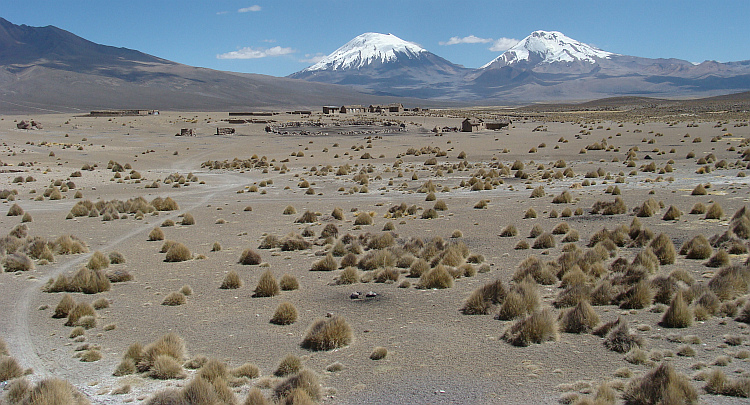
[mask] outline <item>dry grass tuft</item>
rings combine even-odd
[[[256,252],[252,249],[248,248],[243,251],[241,255],[238,263],[245,265],[257,265],[261,263],[261,256]]]
[[[511,224],[507,226],[501,231],[501,232],[499,236],[504,237],[513,237],[518,235],[518,230],[515,225]]]
[[[295,223],[313,223],[317,221],[317,216],[314,212],[308,211],[307,210],[304,214],[295,220]]]
[[[693,322],[693,313],[684,298],[682,291],[678,291],[673,298],[660,323],[663,326],[671,328],[685,328],[691,326]]]
[[[338,269],[338,264],[332,254],[328,253],[324,258],[318,261],[314,262],[311,268],[312,271],[332,271]]]
[[[34,269],[35,265],[33,261],[24,253],[18,252],[17,252],[6,255],[2,263],[4,265],[2,266],[6,272],[12,272],[29,271]]]
[[[167,262],[180,262],[190,260],[192,259],[192,254],[188,248],[183,244],[178,242],[174,244],[167,250],[165,260]]]
[[[160,241],[165,239],[165,234],[160,228],[156,227],[149,232],[148,239],[150,241]]]
[[[387,355],[388,351],[385,347],[375,347],[371,353],[369,357],[372,360],[380,360],[384,359]]]
[[[57,378],[51,377],[39,381],[34,388],[29,389],[24,398],[18,403],[24,405],[64,405],[91,405],[86,396],[79,391],[72,385],[68,382]]]
[[[65,294],[55,308],[54,313],[52,316],[54,318],[66,318],[70,312],[76,305],[75,301],[71,295]]]
[[[707,259],[712,255],[713,250],[708,240],[701,233],[683,244],[680,249],[679,253],[686,256],[687,259]]]
[[[698,404],[698,395],[695,389],[690,383],[688,377],[675,371],[671,364],[664,362],[654,369],[639,378],[635,378],[630,381],[626,387],[622,395],[626,405],[677,404]]]
[[[707,195],[707,191],[703,185],[704,184],[699,184],[692,190],[691,195]]]
[[[24,370],[20,365],[15,358],[8,356],[0,356],[0,382],[6,381],[23,376],[24,374]]]
[[[222,282],[220,289],[236,289],[240,288],[243,284],[242,280],[239,274],[234,270],[230,270],[225,277]]]
[[[149,370],[149,376],[156,379],[160,379],[164,380],[169,379],[184,379],[186,376],[180,363],[173,357],[167,354],[159,354],[155,359]]]
[[[673,264],[675,260],[676,255],[676,251],[674,245],[668,235],[664,233],[660,233],[654,240],[652,240],[649,246],[658,258],[661,265]]]
[[[253,297],[271,297],[279,294],[280,288],[278,283],[273,275],[272,271],[269,269],[262,274],[254,291]]]
[[[678,208],[671,204],[667,211],[662,218],[662,219],[666,221],[673,220],[678,220],[682,214],[682,213]]]
[[[302,368],[302,363],[300,358],[292,354],[289,354],[281,361],[276,369],[273,374],[278,377],[283,377],[299,372]]]
[[[280,289],[283,291],[290,291],[299,289],[299,284],[296,278],[293,275],[285,274],[280,278],[279,283]]]
[[[302,347],[308,349],[316,351],[326,350],[330,350],[348,345],[352,339],[352,332],[351,328],[345,320],[339,316],[335,316],[327,319],[321,319],[314,322],[308,331],[301,344]]]
[[[185,213],[182,218],[181,222],[179,223],[182,225],[193,225],[195,224],[195,220],[192,214],[188,213]]]
[[[304,369],[289,377],[274,388],[274,393],[275,397],[281,400],[281,403],[293,405],[298,404],[302,405],[313,404],[321,398],[321,389],[319,379],[315,373],[308,369]]]
[[[569,333],[586,333],[592,331],[599,323],[599,318],[595,311],[589,302],[585,300],[580,300],[576,306],[560,315],[560,326],[563,331]]]
[[[184,294],[180,292],[175,291],[168,294],[164,299],[161,304],[167,306],[177,306],[182,305],[186,303],[186,298]]]
[[[271,323],[279,325],[288,325],[296,322],[298,314],[296,309],[292,303],[288,302],[283,302],[279,304],[279,305],[270,321]]]
[[[418,288],[425,289],[444,289],[453,287],[454,283],[454,279],[443,265],[439,265],[422,274],[418,284]]]
[[[722,248],[717,251],[705,264],[705,266],[715,268],[727,266],[731,264],[731,260],[729,255],[726,250]]]
[[[69,312],[65,326],[76,326],[78,322],[82,317],[87,316],[96,316],[95,310],[89,303],[83,302],[78,302]]]
[[[537,249],[546,249],[551,248],[555,246],[555,241],[553,235],[545,232],[541,234],[535,239],[533,243],[532,248]]]
[[[721,370],[716,369],[708,372],[706,379],[706,384],[704,388],[706,392],[712,394],[746,398],[750,397],[750,378],[743,376],[736,378],[730,378]]]
[[[634,348],[638,348],[642,347],[644,343],[642,338],[631,331],[627,322],[621,321],[618,317],[618,320],[611,324],[606,324],[595,331],[595,334],[601,335],[602,329],[617,325],[606,333],[606,337],[603,344],[610,350],[620,353],[625,353]]]
[[[725,216],[722,208],[719,203],[715,202],[710,205],[707,210],[704,219],[720,219]]]
[[[516,346],[527,346],[533,343],[542,343],[546,341],[557,341],[559,338],[558,326],[556,318],[550,309],[546,308],[536,312],[523,319],[518,320],[506,330],[502,336],[503,339]]]
[[[110,263],[109,258],[100,251],[95,251],[90,258],[86,266],[88,268],[92,270],[99,270],[104,269],[108,267]]]

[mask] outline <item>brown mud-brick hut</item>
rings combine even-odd
[[[501,119],[499,120],[489,121],[485,123],[485,125],[486,129],[491,130],[499,130],[507,127],[511,125],[512,121],[508,119]]]
[[[216,135],[231,135],[235,133],[235,128],[231,128],[224,127],[220,128],[217,128],[216,131]]]
[[[323,106],[323,114],[332,114],[339,113],[341,109],[340,107],[336,106]]]
[[[179,136],[195,136],[196,134],[194,130],[195,129],[182,128],[180,132]]]
[[[345,105],[340,108],[340,113],[359,113],[366,112],[366,108],[364,106],[360,105]]]
[[[477,132],[485,129],[485,124],[483,120],[475,118],[467,118],[462,122],[461,129],[462,132]]]

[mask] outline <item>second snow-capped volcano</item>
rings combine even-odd
[[[569,63],[582,62],[593,64],[602,59],[607,59],[616,54],[608,52],[570,38],[559,32],[537,30],[525,38],[489,63],[480,68],[509,66],[522,64],[528,67],[539,64]]]
[[[403,40],[392,34],[383,34],[370,32],[359,35],[317,63],[303,70],[304,71],[333,70],[359,69],[374,63],[383,63],[395,61],[400,58],[414,59],[427,51],[416,44]]]

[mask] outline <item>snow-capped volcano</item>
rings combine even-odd
[[[546,64],[582,62],[593,64],[602,59],[607,59],[616,54],[608,52],[570,38],[559,32],[538,30],[534,32],[506,51],[494,60],[480,68],[508,66],[522,64],[528,67],[539,64]]]
[[[303,70],[309,72],[323,70],[334,70],[359,69],[374,63],[385,63],[394,61],[400,58],[414,59],[427,51],[415,43],[405,41],[392,34],[383,34],[370,32],[359,35],[317,63]]]

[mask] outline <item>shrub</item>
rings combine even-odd
[[[314,212],[308,211],[306,211],[303,215],[295,220],[295,223],[313,223],[317,221],[317,216]]]
[[[646,280],[641,280],[626,291],[619,299],[620,305],[619,303],[620,308],[627,309],[641,309],[651,305],[654,295],[652,288]]]
[[[105,275],[111,283],[115,283],[129,281],[133,280],[133,276],[126,270],[122,269],[115,270],[109,270]]]
[[[257,284],[253,296],[256,297],[269,297],[274,296],[279,294],[280,288],[278,283],[273,275],[272,271],[269,269],[262,274],[260,279]]]
[[[546,308],[536,312],[523,319],[518,320],[506,330],[502,336],[503,339],[516,346],[527,346],[533,343],[542,343],[546,341],[554,341],[559,340],[558,325],[554,315],[550,309]]]
[[[349,266],[344,269],[339,275],[336,280],[336,284],[341,285],[351,284],[358,283],[360,280],[359,275],[359,271],[354,266]]]
[[[19,402],[20,404],[29,405],[57,404],[76,405],[88,405],[90,403],[86,396],[79,391],[72,385],[68,382],[57,378],[51,377],[39,381],[34,388],[28,390],[24,399]]]
[[[283,399],[282,403],[291,404],[311,404],[320,399],[321,395],[320,383],[316,374],[308,369],[304,369],[293,375],[292,375],[275,387],[274,394],[278,399]]]
[[[682,291],[678,291],[675,295],[663,316],[660,324],[666,327],[673,328],[684,328],[692,325],[693,319],[693,314],[683,296]]]
[[[750,397],[750,378],[746,377],[728,378],[722,370],[715,369],[710,371],[709,372],[706,379],[706,384],[704,388],[706,392],[712,394],[747,398]]]
[[[16,203],[14,203],[9,209],[7,213],[7,216],[20,216],[24,214],[24,210]]]
[[[111,264],[121,264],[125,263],[125,259],[123,255],[120,253],[116,251],[111,251],[108,256],[109,262]]]
[[[80,318],[87,316],[96,316],[94,308],[88,303],[84,302],[78,302],[69,312],[65,326],[76,326]]]
[[[707,195],[707,191],[703,185],[704,184],[699,184],[692,190],[691,195]]]
[[[715,202],[710,205],[707,210],[704,218],[707,219],[721,219],[724,215],[723,209],[722,208],[719,203]]]
[[[408,277],[412,277],[415,278],[420,277],[428,271],[430,270],[430,266],[425,259],[420,258],[416,260],[410,265]]]
[[[559,195],[555,196],[552,201],[552,203],[557,204],[566,203],[571,203],[572,201],[572,196],[568,191],[564,191]]]
[[[371,360],[379,360],[383,359],[387,356],[388,350],[384,347],[375,347],[369,357],[370,357]]]
[[[731,263],[730,257],[726,250],[722,248],[717,251],[705,264],[705,266],[714,268],[726,266]]]
[[[332,254],[328,253],[325,258],[321,259],[313,264],[311,270],[314,271],[332,271],[338,269],[338,264]]]
[[[555,241],[553,235],[545,232],[538,236],[534,241],[532,248],[537,249],[544,249],[551,248],[555,246]]]
[[[345,320],[339,316],[315,321],[308,331],[301,344],[304,348],[316,351],[325,350],[330,350],[348,345],[352,339],[352,330]]]
[[[288,302],[282,302],[277,308],[273,316],[270,321],[271,323],[279,325],[288,325],[296,322],[298,314],[296,309],[292,303]]]
[[[175,358],[167,354],[160,354],[155,359],[152,366],[151,365],[149,376],[158,379],[181,379],[186,377],[181,365]]]
[[[302,367],[302,363],[300,358],[292,354],[289,354],[280,362],[276,370],[274,371],[274,375],[278,377],[282,377],[299,372]]]
[[[103,269],[108,267],[110,263],[109,258],[100,251],[96,251],[90,258],[86,266],[88,268],[92,270],[98,270]]]
[[[27,271],[31,270],[35,268],[34,262],[25,254],[20,252],[16,252],[10,254],[6,256],[3,262],[3,266],[6,272],[10,272]]]
[[[444,289],[453,287],[454,283],[453,278],[443,265],[439,265],[434,268],[429,270],[421,275],[419,281],[418,288],[427,289]]]
[[[689,259],[706,259],[710,257],[713,251],[713,250],[707,239],[701,233],[683,244],[680,249],[679,253],[686,256]]]
[[[283,212],[283,215],[293,215],[297,213],[296,209],[292,206],[290,205],[286,207]]]
[[[195,224],[195,220],[191,213],[185,213],[180,223],[182,225],[193,225]]]
[[[676,404],[698,404],[698,395],[695,389],[690,383],[688,378],[684,375],[675,371],[670,363],[665,362],[641,377],[632,379],[627,385],[622,395],[627,405],[644,405],[673,403]]]
[[[499,236],[504,237],[512,237],[517,236],[518,232],[517,228],[513,224],[509,224],[511,225],[506,226],[501,232]]]
[[[236,289],[241,287],[243,283],[241,278],[239,274],[234,270],[230,270],[226,275],[221,284],[220,289]]]
[[[624,354],[634,348],[640,348],[644,344],[642,338],[631,331],[627,323],[618,319],[613,325],[618,325],[607,332],[605,337],[604,344],[609,350]],[[593,332],[596,334],[601,334],[600,328]],[[606,328],[608,325],[604,324],[602,328]]]
[[[239,263],[245,265],[257,265],[261,263],[261,258],[259,254],[253,250],[249,248],[243,251],[239,259]]]
[[[20,377],[24,375],[24,371],[15,358],[8,356],[0,356],[0,382],[8,381],[12,379]]]
[[[165,236],[163,231],[160,228],[156,227],[149,233],[148,237],[148,241],[159,241],[164,240]]]
[[[176,242],[170,246],[166,252],[165,262],[179,262],[186,261],[192,259],[192,254],[188,248],[183,243]]]
[[[533,207],[527,210],[524,215],[524,219],[526,219],[537,218],[537,214]]]
[[[75,300],[68,294],[64,294],[64,295],[54,310],[53,318],[66,318],[70,312],[76,305]]]
[[[255,378],[259,377],[260,373],[259,368],[255,365],[251,363],[246,363],[240,366],[229,370],[230,375],[236,378],[240,378],[244,377],[249,378]]]
[[[675,220],[679,219],[682,214],[682,213],[678,208],[673,205],[672,204],[664,215],[662,219],[666,221],[667,220]]]
[[[747,293],[750,282],[750,269],[746,266],[728,266],[718,270],[711,279],[708,284],[709,289],[722,301],[732,299],[739,295]]]
[[[669,237],[664,233],[660,233],[649,245],[653,252],[658,257],[660,265],[673,264],[675,260],[676,253],[674,245]]]
[[[599,324],[599,318],[592,306],[585,300],[580,300],[576,306],[563,313],[560,317],[560,324],[562,331],[570,333],[585,333],[594,329]]]
[[[174,333],[168,333],[155,341],[147,345],[146,347],[139,351],[139,345],[131,345],[128,349],[127,356],[131,358],[138,357],[137,364],[139,371],[146,371],[150,370],[157,358],[162,355],[167,355],[180,362],[184,359],[185,353],[185,347],[184,342],[181,337]]]
[[[279,286],[282,291],[290,291],[299,289],[299,284],[296,278],[293,275],[283,274],[279,281]]]
[[[161,304],[167,306],[177,306],[182,305],[186,303],[186,298],[184,294],[180,292],[170,292],[164,299]]]

